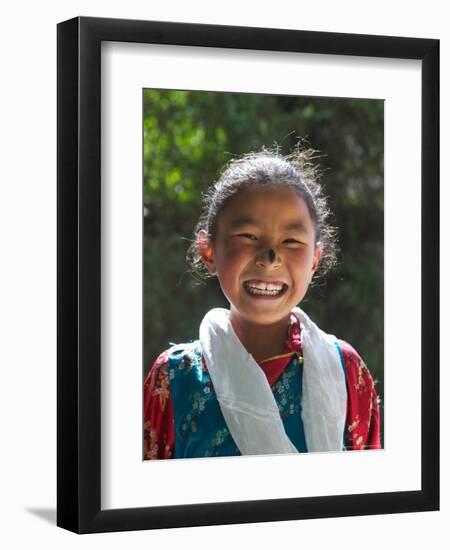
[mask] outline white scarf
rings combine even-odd
[[[225,422],[242,455],[281,454],[298,452],[286,434],[273,393],[262,369],[244,347],[235,333],[229,320],[229,310],[217,308],[207,312],[200,326],[200,344]],[[318,328],[300,308],[293,308],[293,312],[300,322],[302,348],[304,358],[302,392],[302,418],[308,452],[342,451],[347,399],[345,376],[334,336],[328,335]]]

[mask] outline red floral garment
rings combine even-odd
[[[349,343],[339,340],[339,344],[343,353],[346,373],[347,390],[348,392],[345,439],[345,445],[348,450],[381,449],[380,437],[380,420],[379,401],[372,376],[363,360]]]
[[[351,345],[346,342],[339,340],[345,364],[347,389],[348,393],[345,438],[346,450],[381,449],[380,430],[379,401],[371,374],[361,358]],[[144,383],[144,460],[172,458],[175,441],[174,416],[168,370],[168,351],[166,350],[155,361]],[[300,329],[297,318],[292,314],[286,347],[282,355],[258,363],[266,374],[269,384],[273,385],[283,372],[294,354],[301,354]]]
[[[144,382],[144,460],[157,459],[165,459],[172,458],[175,440],[174,423],[174,416],[172,400],[170,393],[170,389],[168,371],[167,350],[157,358]]]

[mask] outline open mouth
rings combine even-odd
[[[288,289],[288,285],[282,282],[276,281],[268,282],[256,280],[252,280],[244,282],[244,287],[247,293],[252,296],[259,297],[279,297],[283,295],[286,291]]]

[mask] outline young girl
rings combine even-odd
[[[144,459],[201,457],[372,449],[380,449],[379,406],[373,380],[362,359],[349,344],[323,332],[297,305],[302,301],[314,275],[327,270],[335,261],[334,230],[327,223],[328,209],[318,181],[318,171],[311,161],[314,152],[298,148],[288,158],[266,150],[231,161],[205,198],[204,209],[195,232],[195,246],[190,248],[193,267],[203,266],[210,275],[217,277],[230,309],[211,309],[201,322],[198,341],[173,346],[159,355],[144,383]]]

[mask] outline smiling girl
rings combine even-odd
[[[335,262],[334,230],[327,222],[329,212],[318,179],[318,171],[312,162],[313,151],[298,148],[288,157],[266,150],[231,161],[205,198],[204,209],[196,228],[194,243],[190,250],[192,264],[218,279],[221,288],[230,305],[229,310],[217,308],[209,311],[201,322],[198,341],[174,346],[159,355],[144,383],[144,459],[179,458],[372,449],[380,449],[379,406],[373,380],[362,359],[349,344],[323,332],[298,306],[304,297],[314,276],[328,270]]]

